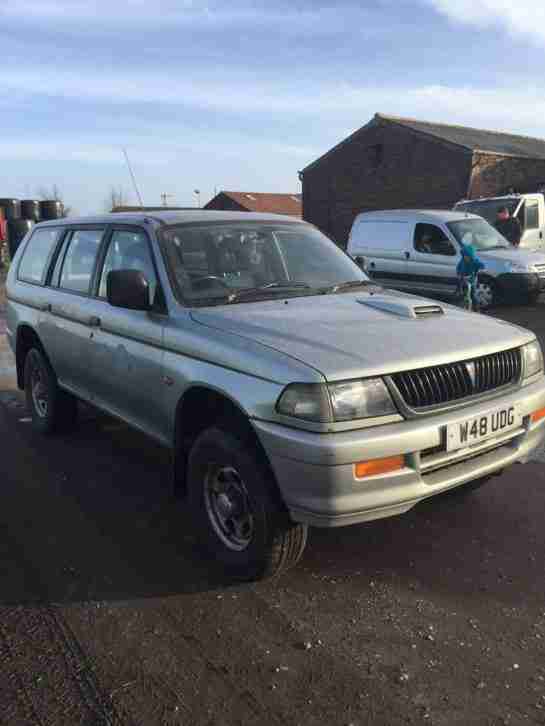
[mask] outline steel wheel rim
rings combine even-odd
[[[209,468],[206,476],[204,490],[204,498],[207,514],[214,531],[225,546],[230,550],[240,552],[247,548],[252,540],[254,532],[254,519],[247,490],[242,478],[235,468],[213,464]]]
[[[46,384],[44,383],[42,371],[36,364],[32,369],[31,378],[31,388],[33,405],[36,412],[41,419],[47,417],[49,408],[48,392]]]
[[[490,306],[493,301],[494,293],[491,285],[485,283],[481,283],[477,286],[476,293],[476,297],[478,302],[481,307],[485,308]]]

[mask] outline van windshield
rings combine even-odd
[[[456,211],[471,213],[482,217],[491,224],[494,224],[497,218],[498,211],[503,208],[507,208],[511,216],[513,216],[521,200],[517,198],[511,199],[497,198],[495,199],[470,201],[457,203],[455,206]]]
[[[448,223],[447,226],[459,243],[467,245],[472,245],[475,250],[488,250],[511,247],[506,239],[493,227],[483,219],[470,218]]]
[[[369,283],[369,279],[352,259],[319,231],[307,224],[238,222],[191,225],[177,225],[161,229],[160,237],[175,290],[183,301],[191,304],[206,305],[239,302],[278,296],[299,296],[343,291]]]

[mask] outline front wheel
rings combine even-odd
[[[474,296],[477,303],[478,309],[486,309],[494,305],[498,302],[498,293],[495,285],[490,279],[479,279],[476,284]]]
[[[208,554],[225,568],[231,576],[244,579],[257,579],[274,576],[296,564],[302,555],[307,540],[307,525],[293,523],[283,509],[271,475],[263,464],[255,444],[219,428],[209,428],[196,439],[189,456],[187,481],[189,503],[198,529],[197,534]]]

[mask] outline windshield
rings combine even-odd
[[[511,216],[514,215],[516,209],[520,201],[518,198],[512,199],[504,199],[477,200],[455,204],[455,210],[475,214],[482,217],[491,224],[496,223],[498,211],[503,208],[507,208]]]
[[[160,235],[174,285],[181,299],[190,304],[218,304],[235,301],[250,301],[254,293],[259,297],[288,296],[316,294],[347,282],[366,284],[369,279],[355,263],[330,240],[313,227],[302,224],[241,222],[236,224],[179,225],[161,230]]]
[[[447,226],[459,243],[467,245],[471,244],[475,250],[486,250],[500,248],[511,247],[503,236],[498,233],[496,229],[483,219],[469,218],[463,220],[447,223]]]

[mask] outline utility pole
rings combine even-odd
[[[123,148],[123,153],[125,157],[126,161],[132,180],[136,195],[139,201],[140,207],[143,207],[143,202],[137,185],[135,176],[132,169],[127,152],[125,148]]]
[[[162,206],[166,207],[168,206],[167,202],[169,197],[170,198],[174,198],[174,196],[175,195],[164,192],[162,193],[161,194]]]

